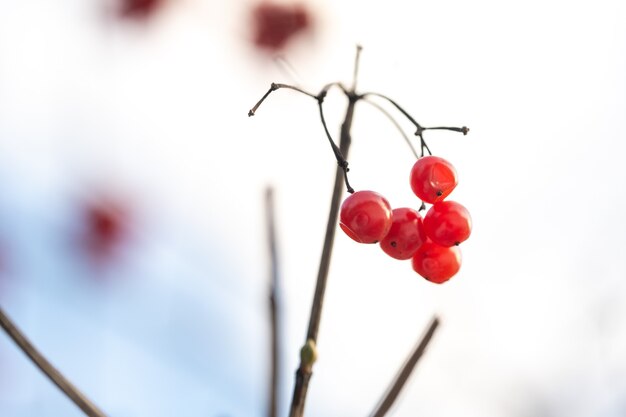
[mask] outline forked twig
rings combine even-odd
[[[269,89],[255,105],[249,110],[248,115],[250,117],[255,115],[258,109],[271,93],[282,88],[291,89],[317,100],[320,117],[325,133],[337,161],[338,165],[343,171],[344,182],[349,193],[353,193],[354,191],[349,183],[347,174],[348,170],[348,163],[344,156],[344,152],[341,151],[340,146],[337,146],[330,133],[327,126],[323,110],[323,103],[330,88],[337,87],[341,89],[348,97],[355,96],[353,92],[349,92],[340,82],[326,84],[316,96],[298,87],[285,84],[276,83],[272,83]]]
[[[394,379],[384,395],[374,410],[369,417],[384,417],[393,405],[414,369],[427,347],[439,324],[439,319],[434,317],[426,331]]]
[[[0,325],[16,344],[39,369],[76,405],[89,417],[106,417],[106,415],[99,409],[49,362],[32,344],[5,313],[0,306]]]

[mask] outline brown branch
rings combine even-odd
[[[100,410],[83,394],[60,373],[32,344],[10,319],[0,307],[0,325],[9,336],[37,367],[75,404],[89,417],[106,417],[106,415]]]
[[[318,97],[298,87],[285,84],[276,83],[272,83],[269,89],[255,105],[249,110],[248,115],[250,117],[255,115],[257,110],[269,95],[273,92],[281,88],[291,89],[318,100]]]
[[[317,281],[310,316],[306,342],[301,352],[301,362],[296,374],[296,378],[289,417],[303,417],[305,402],[310,380],[312,376],[312,368],[316,355],[316,347],[330,263],[342,194],[345,172],[342,166],[337,166],[326,231],[318,272]],[[341,128],[339,149],[342,155],[346,158],[351,142],[351,129],[355,106],[358,99],[353,90],[345,91],[348,98],[348,104]],[[358,48],[354,66],[357,67],[360,54],[360,48]],[[356,89],[356,78],[351,85]],[[355,70],[355,77],[358,72]]]
[[[381,400],[374,410],[369,417],[384,417],[393,405],[414,369],[427,347],[439,324],[439,319],[435,316],[424,334],[394,379]]]
[[[265,194],[266,219],[269,256],[270,260],[269,310],[271,334],[271,364],[268,409],[268,417],[276,417],[277,413],[279,374],[279,340],[277,296],[278,288],[278,261],[275,226],[275,217],[273,189],[268,187]]]

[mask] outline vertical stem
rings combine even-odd
[[[277,301],[278,283],[278,260],[276,240],[273,189],[268,187],[265,194],[266,216],[269,255],[270,261],[269,310],[271,334],[271,361],[268,410],[268,417],[277,417],[277,404],[279,377],[279,368],[278,364],[279,358],[279,341]]]
[[[0,307],[0,325],[16,344],[45,375],[76,405],[89,417],[106,417],[106,415],[100,410],[50,363],[32,344],[3,311]]]
[[[307,333],[307,344],[316,345],[317,341],[326,286],[340,205],[344,183],[344,170],[337,166],[326,231],[318,273]],[[296,378],[289,417],[302,417],[304,412],[304,406],[310,380],[312,376],[312,363],[305,363],[302,359],[296,374]],[[359,98],[354,91],[356,87],[356,78],[353,81],[353,89],[347,93],[348,103],[345,116],[341,128],[339,147],[342,155],[347,158],[351,142],[351,129],[355,106]],[[360,52],[360,47],[358,47],[355,62],[355,77],[356,77]]]

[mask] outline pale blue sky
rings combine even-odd
[[[265,257],[262,197],[266,183],[276,187],[285,315],[284,366],[281,407],[286,411],[299,348],[304,338],[335,165],[312,100],[289,91],[277,91],[251,120],[245,114],[273,80],[299,84],[315,92],[330,80],[350,81],[355,43],[364,45],[359,87],[393,96],[423,125],[468,125],[472,130],[467,137],[448,132],[426,132],[431,150],[456,165],[461,183],[450,197],[468,207],[474,219],[474,235],[462,245],[464,261],[460,274],[442,287],[425,282],[405,263],[388,258],[376,246],[360,246],[338,233],[319,341],[320,357],[307,402],[310,416],[366,416],[434,312],[441,315],[443,324],[393,416],[622,416],[626,407],[626,322],[623,250],[626,246],[624,168],[626,97],[626,4],[620,1],[440,1],[435,3],[354,1],[309,3],[318,17],[317,37],[297,43],[286,55],[297,76],[255,53],[246,42],[245,13],[251,3],[202,0],[174,0],[148,28],[102,21],[98,1],[0,1],[0,235],[11,247],[11,276],[0,291],[0,302],[38,345],[112,416],[261,416],[264,412],[266,370]],[[124,260],[108,272],[109,285],[94,284],[92,275],[63,242],[77,197],[94,190],[102,181],[130,197],[140,221]],[[354,144],[349,159],[353,187],[381,191],[395,207],[418,205],[407,182],[413,158],[389,120],[365,104],[359,104],[353,128]],[[0,337],[0,415],[10,417],[80,415],[17,351],[6,337]],[[346,103],[338,94],[328,95],[327,118],[335,133]]]

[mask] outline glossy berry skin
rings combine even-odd
[[[392,210],[392,225],[387,235],[380,241],[380,245],[383,251],[393,258],[400,260],[405,260],[410,259],[417,250],[426,240],[426,236],[423,227],[422,218],[418,211],[410,208],[397,208]]]
[[[352,194],[345,199],[340,210],[340,228],[351,238],[360,243],[376,243],[384,238],[391,228],[392,220],[392,212],[389,202],[381,195],[372,191],[359,191]]]
[[[455,169],[449,162],[442,158],[434,156],[424,156],[416,161],[410,173],[410,184],[413,191],[422,201],[432,204],[445,199],[454,189],[458,182],[457,174]]]
[[[311,20],[308,12],[303,5],[297,4],[290,5],[267,2],[264,2],[257,5],[252,11],[253,33],[253,42],[258,47],[272,51],[276,51],[284,48],[288,41],[296,34],[309,28],[311,24]]]
[[[450,247],[443,247],[427,240],[417,251],[412,258],[412,267],[417,273],[429,281],[440,284],[447,281],[459,271],[461,264],[461,253],[458,247],[454,246]]]
[[[446,247],[457,245],[466,240],[471,235],[472,222],[471,217],[467,209],[462,205],[456,202],[449,200],[436,203],[430,208],[424,218],[424,229],[427,235],[433,242]]]

